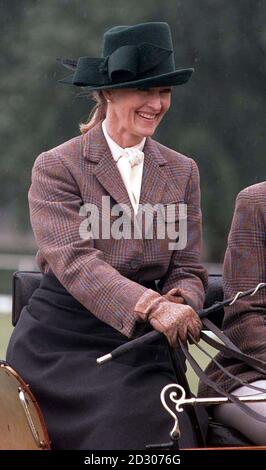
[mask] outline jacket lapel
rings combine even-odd
[[[102,129],[101,124],[98,124],[84,135],[84,156],[93,162],[97,163],[94,173],[99,182],[118,204],[125,204],[129,207],[132,207],[127,191],[125,187],[118,169],[105,138]],[[143,150],[145,154],[140,199],[140,204],[147,204],[145,203],[155,204],[160,203],[163,195],[166,183],[166,176],[164,170],[164,166],[167,162],[161,154],[155,141],[148,136]]]
[[[164,166],[167,162],[160,152],[155,141],[154,141],[149,137],[147,137],[143,151],[145,156],[144,159],[144,164],[142,182],[140,200],[140,204],[144,204],[148,203],[153,204],[157,204],[161,201],[164,191],[166,183],[166,176]]]
[[[131,208],[131,203],[127,191],[125,187],[116,163],[114,160],[102,130],[101,124],[98,124],[86,134],[86,140],[84,148],[85,156],[91,161],[97,163],[94,173],[98,181],[117,203],[121,204],[125,204]]]

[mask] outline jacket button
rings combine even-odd
[[[130,263],[130,267],[133,269],[135,269],[139,267],[139,261],[135,260],[132,260]]]

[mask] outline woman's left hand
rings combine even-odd
[[[178,304],[182,304],[186,303],[184,299],[181,295],[176,295],[176,288],[172,289],[162,296],[167,300],[174,303]]]

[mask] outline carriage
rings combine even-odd
[[[47,450],[52,448],[45,422],[38,404],[29,387],[17,373],[4,361],[0,361],[0,449]],[[27,304],[34,291],[39,287],[42,277],[42,273],[30,271],[18,271],[13,274],[12,297],[12,322],[14,327],[18,321],[22,308]],[[205,443],[199,439],[198,448],[210,449],[249,448],[256,448],[248,439],[235,430],[214,422],[210,419]],[[204,307],[207,308],[223,299],[221,275],[209,275],[209,285]],[[223,309],[221,308],[209,315],[209,319],[217,326],[221,327],[223,316]],[[181,393],[187,394],[185,398],[193,397],[186,376],[179,377],[183,390]],[[162,448],[178,449],[178,442],[169,428],[170,443],[164,443]],[[163,392],[162,403],[165,399]]]

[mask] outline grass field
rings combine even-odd
[[[0,359],[5,359],[6,350],[9,339],[13,329],[11,321],[11,314],[0,314]]]
[[[6,350],[9,339],[13,329],[11,321],[11,315],[5,314],[6,315],[0,314],[0,359],[5,359]],[[196,375],[189,365],[188,366],[187,376],[190,384],[191,389],[193,393],[196,393],[198,384],[198,379]],[[197,351],[195,354],[195,347],[191,345],[190,351],[197,359],[201,366],[206,366],[209,360],[204,354]],[[204,346],[212,356],[216,351],[210,347],[206,348],[205,344],[204,342]]]

